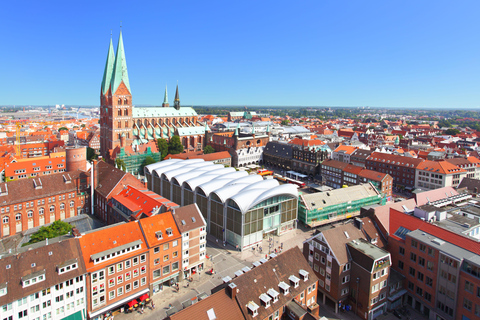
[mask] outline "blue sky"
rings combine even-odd
[[[306,1],[180,1],[21,1],[5,1],[0,12],[0,105],[52,105],[57,104],[98,105],[101,82],[111,29],[115,48],[122,20],[125,49],[134,104],[158,105],[162,103],[165,84],[169,87],[170,103],[173,98],[175,85],[178,79],[182,105],[362,106],[420,108],[480,107],[480,24],[478,20],[480,1],[407,1],[403,0],[359,1],[322,0]]]

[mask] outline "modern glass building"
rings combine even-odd
[[[296,228],[298,197],[297,187],[290,184],[280,185],[277,180],[265,180],[260,176],[255,174],[251,175],[243,171],[237,171],[233,168],[228,168],[198,159],[185,160],[171,159],[146,166],[144,172],[147,182],[148,189],[182,206],[196,203],[207,222],[207,231],[219,240],[224,241],[242,250],[258,243],[265,237],[271,234],[280,235]]]

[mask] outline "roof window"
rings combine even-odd
[[[289,291],[290,286],[286,283],[282,281],[282,282],[279,283],[279,287],[281,291],[282,291],[284,295],[286,295],[290,292]]]
[[[299,281],[301,280],[297,277],[293,275],[292,274],[289,278],[289,279],[294,286],[294,288],[297,288],[299,285]]]

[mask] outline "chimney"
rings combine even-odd
[[[232,282],[232,283],[229,284],[227,288],[228,291],[232,300],[234,300],[236,296],[237,290],[238,290],[236,284]]]
[[[354,224],[358,229],[362,231],[363,227],[363,221],[359,218],[355,218],[354,223]]]
[[[77,228],[75,227],[73,227],[72,230],[72,235],[76,238],[80,237],[81,235],[81,234]]]

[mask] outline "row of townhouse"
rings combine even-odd
[[[206,232],[205,223],[197,206],[195,204],[128,223],[121,223],[82,234],[75,229],[72,236],[59,237],[46,242],[39,243],[20,249],[21,253],[9,253],[0,259],[0,307],[2,320],[31,319],[61,319],[67,317],[74,319],[102,319],[105,314],[127,307],[128,303],[134,300],[141,301],[154,294],[160,294],[167,288],[184,278],[201,271],[204,267],[206,252]]]
[[[457,187],[463,178],[469,176],[477,176],[480,169],[478,166],[478,161],[471,157],[467,158],[462,161],[457,160],[453,161],[449,160],[445,160],[435,161],[377,152],[373,152],[366,160],[366,168],[368,169],[390,174],[393,178],[394,186],[408,190],[412,190],[415,188],[419,188],[427,190],[431,190],[444,187]]]
[[[321,171],[322,179],[326,185],[335,188],[340,188],[345,185],[350,186],[371,182],[376,188],[378,190],[387,197],[391,197],[392,195],[393,178],[389,174],[366,169],[362,167],[331,159],[323,162],[321,166]]]

